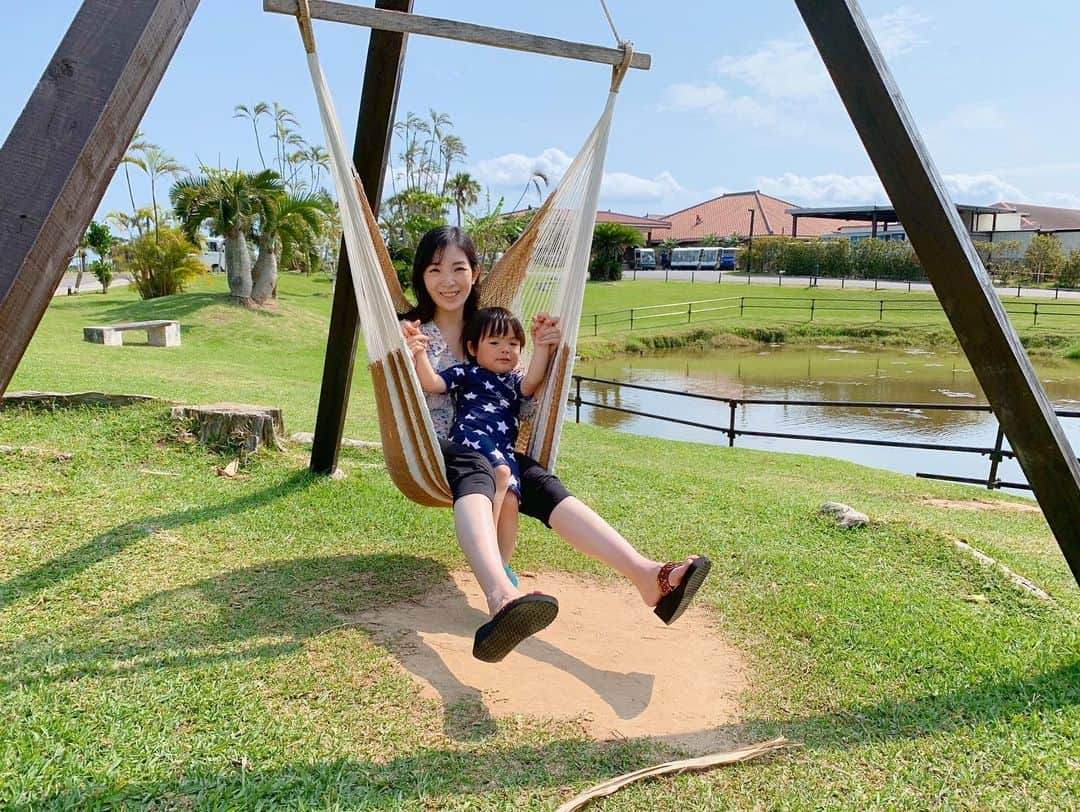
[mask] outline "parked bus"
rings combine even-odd
[[[697,269],[699,266],[702,249],[695,247],[680,247],[672,249],[670,264],[672,269]]]
[[[651,270],[657,268],[655,252],[652,248],[634,248],[633,253],[632,268],[639,270]]]
[[[734,247],[725,247],[720,250],[720,256],[718,269],[723,270],[735,270],[738,249]]]

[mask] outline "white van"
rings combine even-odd
[[[222,237],[211,236],[204,239],[204,248],[202,252],[199,256],[200,261],[214,272],[225,272],[225,239]]]

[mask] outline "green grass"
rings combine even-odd
[[[757,285],[623,280],[617,283],[588,284],[579,347],[586,358],[621,352],[639,352],[685,346],[719,346],[740,342],[808,343],[830,341],[866,346],[907,346],[914,340],[933,347],[957,347],[956,337],[933,292],[921,291],[847,289]],[[1080,303],[1009,297],[1002,300],[1011,322],[1028,351],[1066,356],[1070,347],[1080,347]],[[630,327],[629,308],[635,308],[633,331]],[[1035,303],[1040,306],[1037,322],[1031,315]],[[809,300],[816,300],[812,315]]]
[[[309,476],[304,448],[257,455],[237,480],[214,475],[223,459],[178,439],[161,404],[114,409],[0,410],[0,443],[24,450],[0,455],[0,804],[8,808],[550,809],[596,781],[678,754],[666,742],[591,742],[572,724],[524,717],[491,721],[477,708],[422,699],[391,653],[348,617],[418,595],[463,566],[449,512],[418,508],[394,491],[377,452],[342,452],[343,481]],[[743,700],[743,719],[722,732],[743,743],[782,734],[802,745],[766,761],[628,788],[595,809],[1066,809],[1080,796],[1080,593],[1039,514],[953,511],[925,506],[921,496],[1014,499],[817,458],[651,440],[570,424],[561,443],[560,473],[571,487],[650,555],[668,559],[698,549],[716,562],[701,596],[716,626],[749,659],[752,687]],[[136,390],[187,400],[262,400],[285,408],[290,429],[313,413],[327,312],[326,283],[288,277],[275,313],[249,312],[223,305],[213,286],[165,302],[137,303],[122,295],[66,297],[49,309],[12,388]],[[81,345],[78,327],[146,315],[180,316],[184,345],[176,350]],[[521,531],[520,567],[610,576],[531,521]],[[952,549],[953,538],[963,538],[1049,591],[1052,603],[1038,601]],[[874,524],[856,532],[837,530],[815,512],[829,498],[869,512]],[[350,434],[373,437],[366,374],[356,372]]]

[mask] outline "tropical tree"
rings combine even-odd
[[[455,161],[464,159],[467,155],[465,144],[461,138],[452,134],[448,134],[443,138],[440,149],[443,165],[443,178],[441,186],[441,194],[446,195],[452,165]]]
[[[245,104],[239,104],[234,107],[234,118],[247,118],[252,122],[257,148],[262,168],[266,169],[266,164],[261,145],[261,140],[258,129],[258,121],[261,116],[265,115],[269,115],[269,105],[265,102],[260,101],[254,104],[250,109]]]
[[[144,142],[131,149],[130,157],[126,156],[124,160],[142,170],[149,176],[151,183],[151,209],[155,232],[160,224],[159,211],[156,201],[156,183],[159,178],[166,176],[175,176],[189,171],[173,157],[167,154],[157,145]]]
[[[260,207],[255,237],[259,253],[252,270],[252,299],[260,304],[275,296],[280,262],[284,258],[288,265],[299,259],[309,266],[318,262],[316,247],[334,204],[325,194],[298,194],[279,192],[267,194]]]
[[[125,179],[134,218],[133,224],[137,232],[141,234],[141,223],[138,218],[139,212],[135,202],[130,176],[129,167],[134,164],[139,152],[149,144],[144,139],[143,131],[139,130],[134,135],[121,161],[124,171]]]
[[[450,178],[444,187],[444,194],[455,202],[457,218],[457,226],[462,225],[462,211],[477,203],[481,189],[480,184],[467,173],[459,173]]]
[[[269,169],[254,174],[235,170],[213,170],[203,167],[204,176],[181,179],[171,188],[170,197],[177,217],[189,239],[195,240],[201,228],[206,225],[213,234],[222,235],[225,239],[226,269],[230,294],[237,303],[250,305],[252,293],[252,263],[247,238],[269,195],[282,192],[283,187],[280,175]]]
[[[642,246],[644,242],[641,232],[630,226],[621,223],[609,222],[595,224],[592,245],[589,273],[592,281],[616,281],[621,278],[622,256],[628,248]]]
[[[79,262],[79,269],[77,273],[74,289],[76,294],[80,291],[81,281],[87,267],[87,252],[90,247],[89,242],[89,233],[88,231],[80,237],[77,247],[77,255]]]
[[[1033,238],[1024,253],[1024,265],[1032,276],[1035,284],[1041,284],[1044,279],[1054,277],[1065,264],[1065,256],[1060,242],[1054,236],[1041,234]]]
[[[1074,288],[1080,285],[1080,248],[1071,251],[1065,263],[1059,272],[1058,276],[1057,285],[1061,287]]]
[[[115,239],[107,225],[92,220],[80,243],[80,248],[84,245],[95,252],[97,259],[91,264],[90,270],[102,285],[102,293],[107,292],[108,286],[112,278],[111,252]],[[79,287],[79,278],[76,280],[76,292]],[[82,264],[85,264],[85,251],[84,251]]]
[[[466,212],[466,228],[475,243],[482,265],[489,269],[493,265],[500,253],[504,251],[519,238],[533,217],[535,213],[513,216],[503,214],[502,210],[503,202],[501,198],[494,208],[484,215],[475,217]]]
[[[206,268],[197,257],[198,247],[181,230],[164,224],[153,233],[143,233],[117,251],[119,267],[130,274],[134,284],[142,299],[150,299],[182,292],[190,279],[206,272]]]
[[[666,262],[667,266],[670,266],[670,260],[673,250],[680,245],[679,240],[669,237],[661,242],[659,246],[660,247],[661,255],[662,265]]]
[[[705,234],[701,239],[699,244],[703,247],[721,247],[724,243],[724,239],[717,234],[712,232]]]
[[[512,210],[518,210],[530,189],[535,188],[540,202],[543,200],[543,189],[540,182],[545,188],[549,182],[547,174],[540,170],[534,170],[531,174],[529,179],[526,183],[521,195]]]

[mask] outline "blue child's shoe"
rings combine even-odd
[[[514,587],[517,588],[519,585],[518,579],[516,575],[509,565],[504,565],[504,570],[508,578]]]

